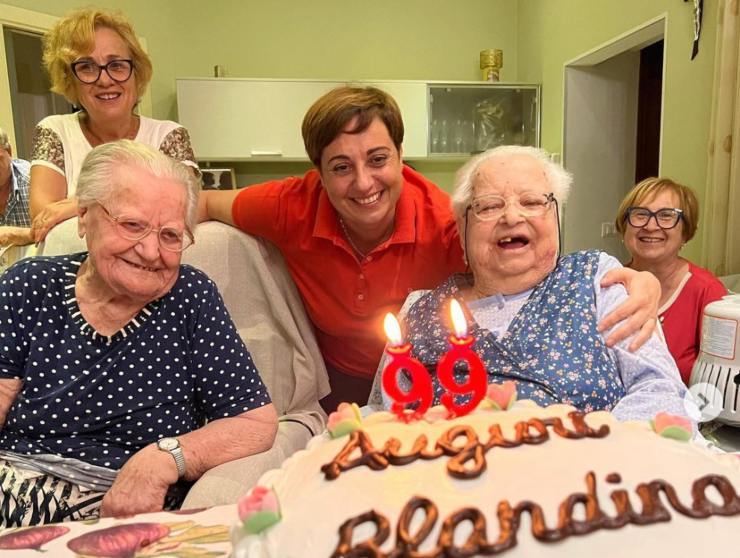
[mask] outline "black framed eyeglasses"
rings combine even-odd
[[[100,77],[103,70],[105,70],[109,77],[115,82],[120,83],[127,81],[131,76],[133,71],[133,61],[130,59],[116,59],[110,61],[104,65],[100,65],[91,60],[82,60],[71,63],[72,72],[79,81],[86,84],[91,84],[97,82]]]
[[[517,206],[521,215],[525,217],[532,217],[544,215],[548,210],[553,201],[555,201],[554,193],[543,194],[532,192],[526,192],[508,199],[498,195],[490,194],[476,197],[468,207],[479,220],[486,221],[491,221],[497,219],[506,212],[507,208],[512,204]]]
[[[115,223],[117,233],[122,237],[128,240],[136,241],[140,241],[152,232],[156,232],[158,237],[159,245],[164,249],[174,252],[182,252],[194,243],[194,239],[188,230],[181,231],[173,227],[168,227],[154,228],[150,223],[123,216],[113,216],[107,208],[98,202],[98,204],[109,219]]]
[[[646,227],[651,218],[655,218],[656,223],[659,228],[667,230],[676,227],[680,220],[683,219],[683,210],[676,208],[661,208],[654,212],[645,207],[628,207],[626,214],[626,219],[629,224],[636,228]]]

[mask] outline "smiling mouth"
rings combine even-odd
[[[114,93],[104,93],[96,95],[96,98],[106,101],[107,100],[112,100],[118,98],[122,94],[113,92]]]
[[[650,237],[641,237],[638,239],[640,242],[649,243],[657,243],[664,242],[664,239],[660,238]]]
[[[137,269],[148,272],[153,273],[158,271],[158,269],[156,268],[141,265],[131,262],[127,260],[124,260],[127,264]]]
[[[368,205],[374,203],[379,200],[383,192],[382,190],[363,198],[353,198],[353,201],[361,205]]]
[[[519,236],[511,236],[509,237],[504,237],[497,242],[498,246],[504,249],[513,249],[522,248],[528,245],[529,241],[527,238]]]

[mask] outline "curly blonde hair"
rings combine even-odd
[[[151,79],[153,71],[151,61],[139,42],[131,24],[122,13],[90,8],[86,8],[74,12],[59,21],[44,37],[43,61],[52,83],[51,90],[62,95],[73,104],[78,105],[79,101],[75,85],[75,78],[71,69],[71,63],[93,51],[95,47],[95,31],[102,27],[113,30],[123,39],[131,53],[138,97],[143,95]]]

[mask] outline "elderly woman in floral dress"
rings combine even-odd
[[[601,279],[608,270],[619,267],[617,260],[596,250],[559,256],[558,205],[564,203],[572,178],[563,168],[549,160],[545,152],[531,147],[505,146],[488,151],[470,160],[458,173],[452,202],[470,273],[455,275],[417,301],[408,313],[408,336],[417,356],[432,374],[437,402],[443,390],[436,377],[436,364],[448,348],[450,299],[457,298],[466,310],[469,330],[476,339],[475,349],[486,366],[489,383],[515,380],[520,398],[531,399],[542,405],[568,403],[584,411],[612,410],[618,419],[651,419],[659,410],[686,416],[682,398],[686,392],[666,344],[654,334],[646,344],[633,353],[627,350],[628,339],[608,348],[604,340],[608,332],[598,332],[597,323],[627,296],[622,285],[601,288]],[[464,367],[456,370],[458,383],[464,380]]]

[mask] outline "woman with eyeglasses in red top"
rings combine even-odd
[[[704,306],[728,293],[722,283],[710,272],[681,257],[679,253],[684,244],[692,239],[697,229],[699,210],[697,198],[691,189],[668,178],[651,177],[640,182],[627,194],[618,211],[616,225],[632,258],[626,265],[639,271],[650,271],[660,280],[662,291],[659,307],[659,317],[669,349],[677,364],[684,382],[688,384],[692,367],[698,355],[701,338],[701,323]]]

